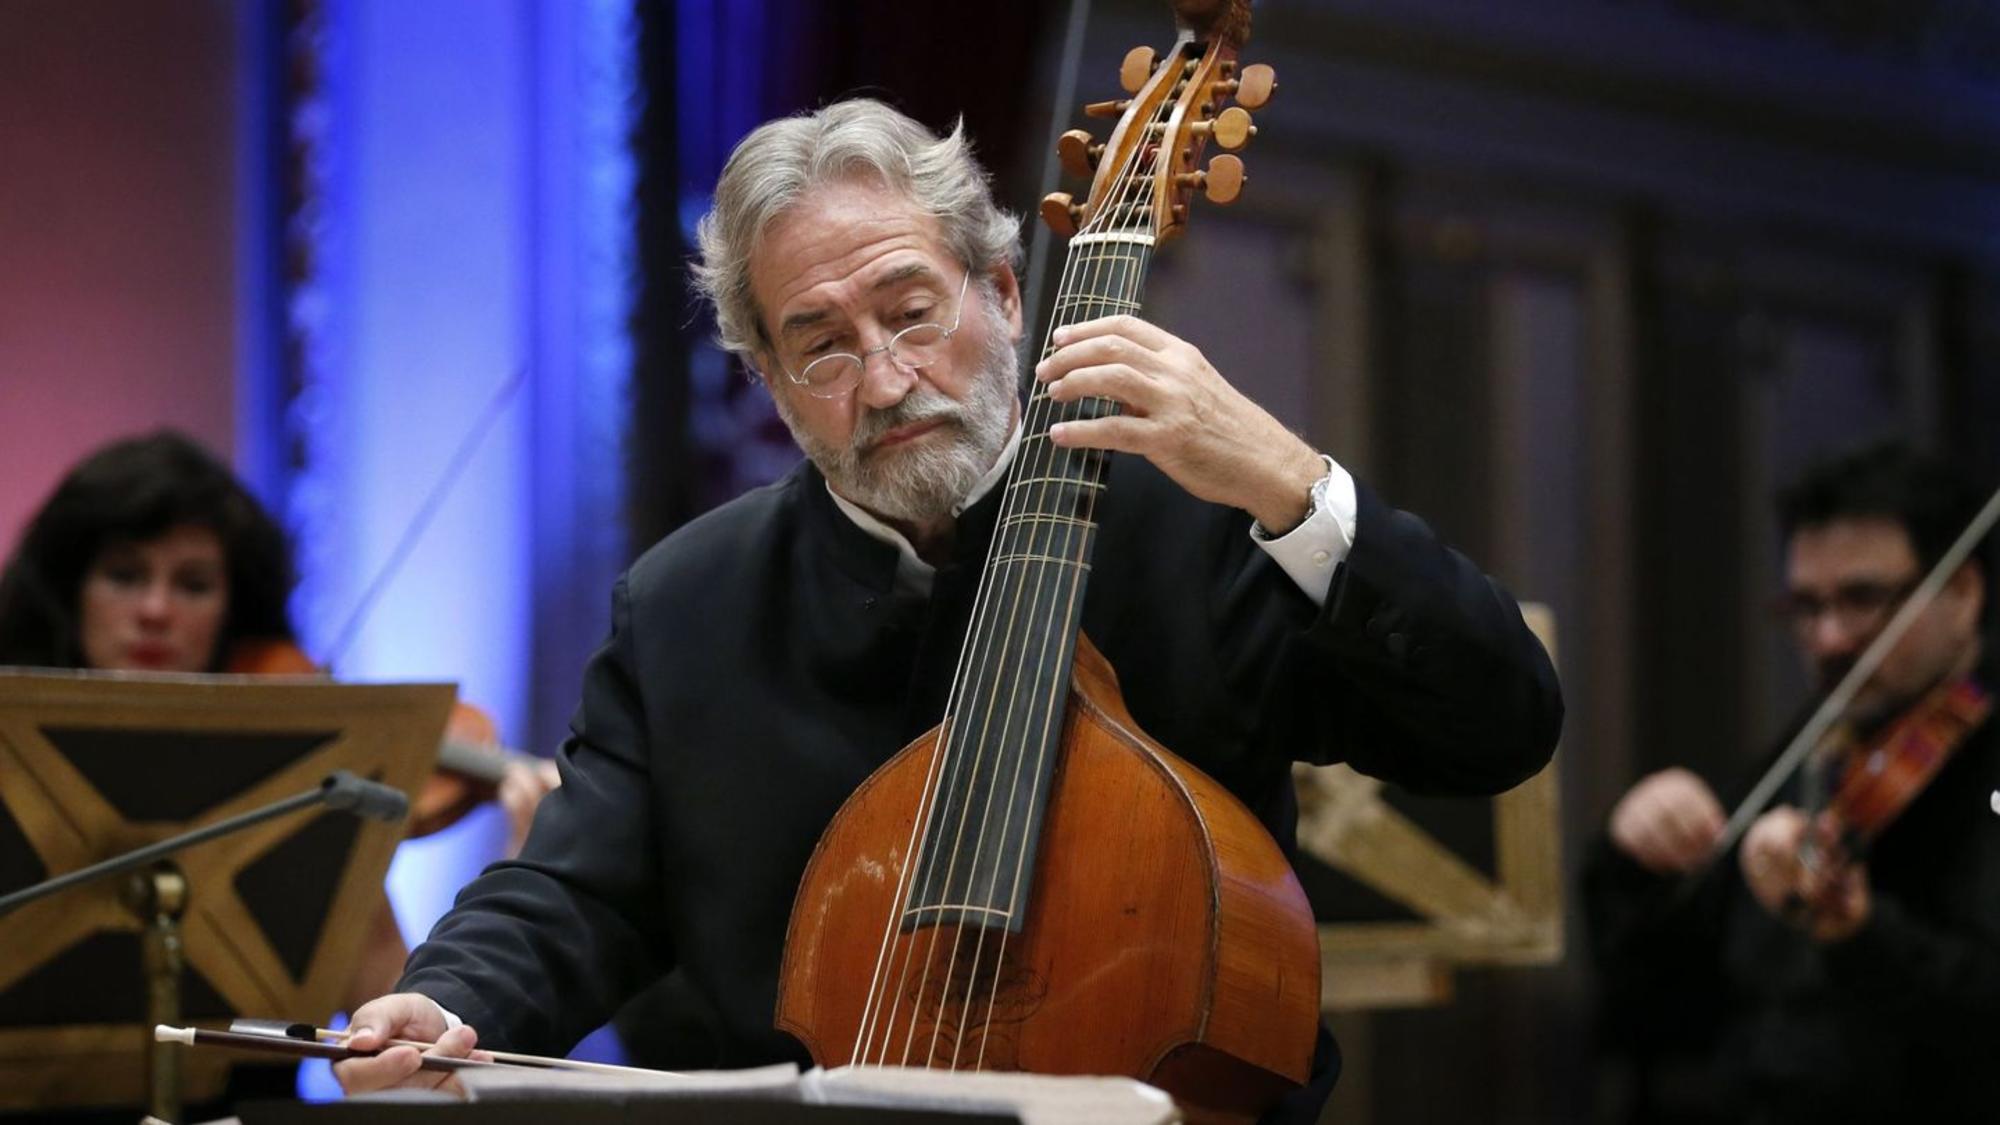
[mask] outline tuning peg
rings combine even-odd
[[[1237,198],[1246,179],[1242,160],[1236,156],[1225,154],[1212,158],[1206,171],[1205,194],[1210,201],[1217,204],[1229,204]]]
[[[1041,219],[1056,233],[1064,237],[1074,237],[1083,218],[1083,207],[1074,203],[1070,193],[1056,192],[1044,197],[1039,208]]]
[[[1244,68],[1236,84],[1235,98],[1239,105],[1252,110],[1260,108],[1267,103],[1276,88],[1275,70],[1267,64],[1255,64]]]
[[[1065,171],[1074,176],[1087,177],[1092,176],[1105,147],[1095,142],[1090,133],[1081,129],[1067,131],[1059,137],[1057,147],[1060,162]]]
[[[1083,107],[1083,111],[1086,116],[1105,118],[1116,118],[1122,115],[1131,104],[1130,98],[1118,100],[1089,103]]]
[[[1220,147],[1232,151],[1241,148],[1257,131],[1248,112],[1239,107],[1231,106],[1211,121],[1197,122],[1190,128],[1198,135],[1210,135]]]
[[[1119,74],[1120,86],[1128,93],[1138,93],[1155,68],[1156,54],[1151,46],[1138,46],[1129,51],[1121,63]]]
[[[1232,155],[1223,154],[1216,157],[1211,161],[1206,171],[1185,173],[1176,177],[1177,182],[1187,187],[1201,189],[1211,202],[1224,205],[1234,202],[1238,197],[1246,177],[1241,159]]]

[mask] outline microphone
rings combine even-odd
[[[321,783],[322,799],[327,806],[336,810],[349,811],[362,818],[388,822],[399,821],[407,815],[409,804],[407,795],[392,786],[359,777],[342,768],[329,776]]]
[[[336,771],[313,789],[250,811],[41,882],[0,897],[0,916],[41,898],[99,878],[135,869],[178,851],[300,809],[322,804],[363,818],[397,822],[407,814],[408,802],[405,795],[391,786],[358,777],[345,769]]]

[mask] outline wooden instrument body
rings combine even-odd
[[[1938,685],[1885,729],[1867,747],[1851,748],[1823,815],[1828,823],[1823,833],[1853,851],[1863,851],[1922,793],[1966,739],[1986,721],[1993,708],[1993,698],[1971,678],[1956,678]]]
[[[927,732],[872,775],[839,810],[808,864],[791,919],[779,989],[777,1026],[800,1039],[820,1065],[863,1063],[1067,1074],[1123,1074],[1150,1081],[1208,1120],[1248,1120],[1309,1075],[1318,1014],[1319,956],[1311,910],[1285,857],[1255,816],[1219,784],[1145,737],[1125,709],[1108,662],[1080,637],[1063,739],[1025,922],[1020,932],[949,925],[902,929],[883,956],[887,920],[899,914],[898,892],[943,727]],[[865,1011],[879,964],[887,1003],[871,1021]],[[871,1023],[870,1046],[856,1052],[864,1019]]]

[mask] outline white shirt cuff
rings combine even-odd
[[[1250,535],[1317,606],[1324,606],[1335,569],[1349,555],[1355,539],[1358,505],[1355,485],[1351,474],[1329,456],[1322,456],[1329,470],[1321,489],[1326,503],[1318,506],[1300,525],[1283,535],[1274,538],[1253,521]]]

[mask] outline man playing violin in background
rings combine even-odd
[[[590,665],[557,789],[544,804],[520,861],[488,869],[413,955],[402,989],[355,1014],[355,1048],[403,1036],[461,1056],[475,1045],[560,1054],[651,978],[676,967],[710,1018],[717,1066],[809,1060],[772,1022],[787,917],[809,854],[840,803],[902,745],[938,721],[1001,497],[1000,479],[1023,445],[1017,343],[1023,333],[1017,222],[998,210],[961,134],[940,138],[881,103],[856,100],[758,128],[731,156],[702,227],[701,285],[716,303],[722,342],[757,370],[808,460],[788,477],[696,520],[646,553],[615,588],[612,635]],[[1373,774],[1435,791],[1496,792],[1540,770],[1553,749],[1562,709],[1551,666],[1506,592],[1233,389],[1196,349],[1144,321],[1122,316],[1075,325],[1035,372],[1057,401],[1109,396],[1125,414],[1056,427],[1056,444],[1115,449],[1083,612],[1084,629],[1113,666],[1138,725],[1235,792],[1288,850],[1294,838],[1291,760],[1348,761]],[[406,1046],[335,1067],[348,1090],[440,1082]],[[1311,1084],[1287,1106],[1293,1120],[1314,1120],[1339,1065],[1323,1032]]]
[[[2000,724],[1989,718],[1965,732],[1938,773],[1865,850],[1848,848],[1813,811],[1811,794],[1837,784],[1843,754],[1868,769],[1868,749],[1934,701],[1941,685],[1991,695],[1995,657],[1983,638],[1991,598],[1989,571],[1977,552],[1949,577],[1859,691],[1846,718],[1854,737],[1832,762],[1814,758],[1751,825],[1736,849],[1711,861],[1727,819],[1714,790],[1685,768],[1661,771],[1642,780],[1619,801],[1586,864],[1583,886],[1608,1040],[1633,1054],[1642,1071],[1638,1120],[1968,1120],[1994,1113],[1988,1072],[2000,1044],[2000,822],[1990,804],[2000,779]],[[1839,682],[1974,516],[1982,499],[1938,464],[1897,445],[1877,445],[1818,466],[1780,497],[1779,515],[1787,541],[1784,611],[1804,660],[1824,692]]]

